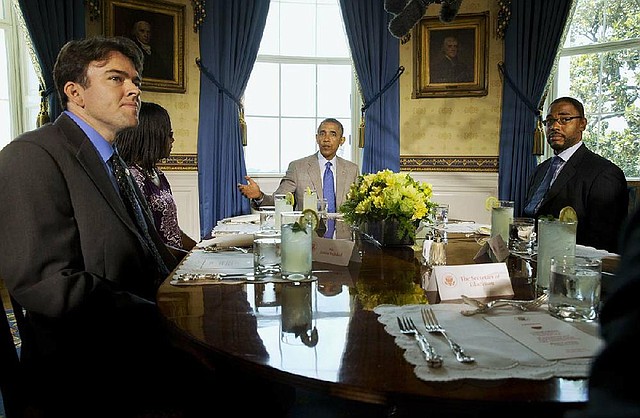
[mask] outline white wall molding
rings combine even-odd
[[[196,241],[200,241],[199,199],[198,188],[198,171],[164,171],[167,178],[171,186],[172,192],[177,205],[178,217],[178,222],[183,231]]]

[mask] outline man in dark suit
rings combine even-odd
[[[326,162],[331,162],[335,184],[336,211],[344,201],[351,185],[354,183],[359,174],[358,166],[354,163],[336,155],[338,149],[345,141],[342,124],[337,119],[329,118],[321,122],[316,135],[316,142],[319,148],[319,152],[291,162],[277,189],[273,194],[285,194],[289,192],[294,194],[295,206],[298,210],[302,210],[303,196],[307,187],[316,191],[319,199],[324,198],[323,189],[323,174]],[[255,181],[251,177],[247,176],[248,185],[238,184],[239,189],[243,195],[251,199],[254,207],[274,204],[273,195],[265,195]]]
[[[196,392],[208,385],[210,376],[190,358],[170,346],[166,330],[154,304],[157,287],[177,264],[176,259],[162,242],[149,217],[144,214],[146,202],[137,188],[133,188],[149,237],[127,209],[127,203],[108,163],[115,152],[112,145],[118,131],[138,125],[142,56],[132,40],[121,38],[95,38],[68,42],[60,52],[54,68],[54,79],[64,111],[55,122],[19,136],[0,152],[0,248],[0,273],[10,293],[26,311],[26,327],[21,329],[23,370],[30,392],[30,400],[48,416],[137,416],[157,410],[165,412],[199,407]]]
[[[618,250],[618,240],[622,225],[627,216],[628,206],[628,195],[626,179],[621,169],[613,163],[588,149],[582,142],[582,134],[587,124],[582,103],[572,97],[562,97],[552,101],[545,121],[547,141],[553,149],[557,159],[557,166],[552,166],[552,159],[547,160],[538,166],[530,179],[525,203],[524,215],[536,218],[541,216],[552,215],[557,218],[561,209],[567,205],[575,209],[578,219],[576,243],[613,252]],[[534,198],[548,171],[553,168],[549,173],[552,183],[545,193],[539,193],[541,200]]]

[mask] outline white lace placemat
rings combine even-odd
[[[465,309],[465,304],[435,304],[430,306],[450,337],[464,348],[466,353],[475,358],[477,362],[464,364],[457,362],[445,339],[440,335],[423,332],[439,354],[444,357],[444,365],[440,368],[429,368],[413,336],[402,334],[399,329],[397,319],[398,315],[406,315],[411,317],[416,325],[423,325],[420,309],[425,305],[380,305],[373,310],[379,315],[378,321],[382,323],[388,333],[395,337],[396,344],[405,350],[404,356],[406,360],[415,366],[414,371],[419,378],[426,381],[450,381],[462,379],[475,379],[492,380],[514,378],[537,380],[545,380],[553,377],[580,378],[588,377],[592,358],[584,358],[548,361],[518,342],[484,319],[484,315],[466,317],[460,314],[460,310]],[[597,324],[581,324],[580,329],[597,336]],[[513,311],[491,313],[494,315],[513,315],[518,313]],[[540,315],[549,315],[545,311]]]

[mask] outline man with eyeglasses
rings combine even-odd
[[[570,97],[561,97],[552,102],[545,120],[546,134],[547,141],[554,151],[555,156],[538,165],[529,181],[523,215],[537,218],[541,216],[552,215],[557,218],[561,209],[566,206],[574,207],[578,217],[577,234],[576,240],[577,244],[594,247],[612,252],[618,252],[619,233],[628,213],[628,195],[626,179],[623,172],[617,165],[588,149],[582,141],[582,135],[587,123],[582,102]]]
[[[357,164],[337,156],[336,154],[339,148],[345,141],[342,124],[335,118],[327,118],[320,123],[315,139],[320,151],[308,156],[291,162],[286,172],[274,194],[285,194],[291,192],[295,197],[295,209],[302,210],[303,195],[307,188],[316,191],[318,198],[327,198],[323,189],[325,179],[330,169],[334,188],[335,202],[335,209],[332,210],[330,201],[328,212],[337,212],[337,208],[342,204],[351,185],[360,173]],[[238,188],[244,196],[251,199],[253,208],[262,205],[274,205],[273,195],[264,194],[258,185],[250,176],[246,176],[247,184],[238,184]]]

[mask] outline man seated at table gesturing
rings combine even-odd
[[[295,195],[294,209],[302,210],[303,195],[306,189],[316,190],[318,198],[328,198],[328,212],[336,212],[345,199],[347,193],[359,174],[358,166],[354,163],[336,155],[338,149],[345,141],[342,124],[334,118],[327,118],[321,122],[316,135],[316,141],[320,152],[291,162],[286,172],[274,194],[285,194],[290,192]],[[249,176],[245,176],[248,184],[238,184],[238,188],[245,197],[250,198],[254,208],[264,205],[274,205],[273,195],[264,194],[257,183]],[[329,180],[333,183],[334,200],[329,199],[326,187],[330,187]]]

